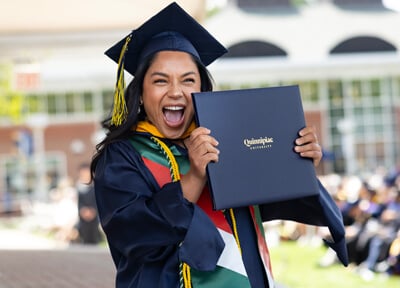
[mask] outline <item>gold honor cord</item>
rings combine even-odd
[[[238,235],[236,219],[235,220],[234,212],[232,208],[230,208],[229,211],[232,223],[234,237],[236,241],[238,248],[241,254],[242,254],[242,251],[239,238]]]
[[[176,182],[180,180],[180,178],[179,167],[173,154],[167,145],[159,139],[155,137],[151,137],[151,140],[157,144],[160,148],[167,159],[169,164],[171,177],[173,182]],[[180,277],[180,288],[192,288],[191,281],[190,268],[188,264],[181,262],[180,265],[180,269],[179,273]]]
[[[173,182],[176,182],[180,180],[180,176],[179,169],[178,165],[173,154],[167,145],[158,138],[152,136],[151,139],[154,142],[160,147],[163,153],[166,157],[170,168],[170,172],[171,176]]]

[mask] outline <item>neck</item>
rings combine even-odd
[[[148,133],[156,137],[161,138],[166,138],[157,128],[156,126],[151,123],[147,121],[140,121],[137,126],[135,131],[137,132],[141,132]],[[191,122],[191,123],[188,128],[178,139],[173,139],[174,143],[176,140],[176,144],[181,145],[179,144],[180,142],[183,147],[185,147],[185,145],[183,142],[183,140],[189,137],[191,133],[196,127],[194,122]]]

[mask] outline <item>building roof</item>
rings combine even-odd
[[[220,13],[205,21],[206,28],[229,49],[233,48],[234,55],[220,60],[217,65],[210,67],[217,83],[256,83],[289,79],[318,79],[330,77],[349,77],[353,75],[368,77],[372,75],[398,75],[400,71],[400,33],[392,27],[400,27],[400,13],[389,10],[384,10],[380,8],[368,10],[362,9],[343,9],[331,2],[322,1],[300,7],[293,13],[287,13],[283,10],[265,13],[261,11],[256,12],[242,9],[236,5],[230,5]],[[360,44],[370,44],[369,50],[360,52]],[[256,43],[261,52],[252,49],[252,56],[249,51]],[[270,57],[262,57],[262,53],[269,54]],[[358,48],[357,53],[347,53]]]
[[[276,46],[287,53],[289,58],[297,59],[325,59],[333,48],[344,41],[356,37],[375,37],[383,40],[394,46],[398,50],[400,50],[400,33],[392,27],[400,27],[400,13],[388,10],[383,11],[379,9],[367,11],[363,10],[344,10],[330,2],[320,2],[312,5],[306,5],[298,9],[297,13],[278,13],[274,14],[252,13],[241,9],[234,5],[231,5],[220,13],[205,22],[206,28],[228,48],[239,43],[247,41],[262,41]]]
[[[120,29],[134,28],[143,22],[173,1],[169,0],[146,1],[138,0],[70,0],[66,1],[42,0],[14,0],[12,1],[0,0],[2,14],[0,18],[0,34],[8,34],[38,32],[43,33],[69,31],[69,32],[82,31]],[[205,1],[178,0],[176,2],[180,5],[190,14],[199,21],[203,19],[205,15]]]

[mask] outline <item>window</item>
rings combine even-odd
[[[351,89],[349,93],[354,103],[360,104],[362,100],[362,90],[361,81],[359,80],[355,80],[351,82]]]
[[[248,41],[239,43],[232,46],[228,48],[228,52],[222,58],[228,58],[249,57],[257,57],[280,56],[287,56],[287,52],[283,49],[274,44],[266,42],[260,41],[254,40],[256,41]]]
[[[396,47],[392,44],[382,39],[376,37],[366,36],[361,36],[357,37],[354,37],[343,41],[330,50],[330,54],[356,53],[377,52],[386,52],[390,51],[394,52],[397,51]]]
[[[315,81],[310,81],[308,82],[300,82],[299,85],[301,92],[302,100],[306,103],[318,103],[319,99],[318,88],[318,83]]]
[[[94,92],[88,91],[83,93],[70,91],[62,93],[34,94],[28,95],[25,98],[25,104],[26,110],[28,114],[41,113],[46,113],[50,115],[57,116],[62,116],[80,113],[93,113],[95,105],[94,100]],[[113,97],[111,96],[108,102],[113,101]],[[108,100],[104,96],[102,100]]]
[[[56,95],[54,94],[48,94],[47,97],[47,110],[48,114],[56,114],[57,110],[57,102]]]
[[[75,94],[71,92],[67,92],[65,96],[66,106],[66,111],[64,111],[68,114],[71,114],[75,112],[76,111],[75,102],[76,102],[75,98],[77,98]]]
[[[369,84],[370,84],[370,90],[371,96],[376,97],[380,97],[381,95],[381,83],[379,79],[374,79],[372,80],[371,80]]]
[[[106,90],[102,92],[102,103],[103,117],[107,116],[110,112],[112,108],[113,104],[114,95],[114,91],[110,90]]]
[[[89,92],[85,92],[83,95],[83,102],[84,112],[93,112],[93,106],[94,108],[93,101],[93,93]]]
[[[3,163],[4,169],[2,174],[0,174],[6,184],[6,189],[11,193],[11,197],[16,198],[23,197],[36,192],[37,190],[38,177],[40,177],[35,166],[36,164],[33,159],[27,159],[21,160],[21,158],[10,157],[6,157]],[[59,179],[66,175],[64,170],[66,158],[60,153],[47,153],[44,160],[46,181],[48,181],[47,185],[51,188],[51,183],[57,183]]]
[[[26,100],[26,109],[27,113],[38,113],[42,111],[43,111],[43,105],[41,97],[38,95],[32,95],[25,98]]]
[[[328,90],[329,100],[331,104],[332,107],[335,108],[343,106],[343,93],[342,86],[343,86],[341,81],[333,81],[333,80],[328,82]]]

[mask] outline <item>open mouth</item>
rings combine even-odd
[[[174,125],[172,126],[178,125],[182,122],[184,113],[184,107],[180,106],[167,106],[163,108],[163,111],[164,117],[166,121],[169,125]]]

